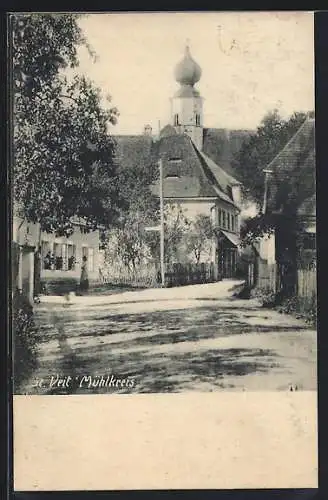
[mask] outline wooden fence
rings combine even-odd
[[[100,282],[104,284],[109,284],[124,285],[136,287],[153,287],[157,285],[158,281],[158,271],[156,267],[153,263],[148,264],[144,264],[132,269],[126,266],[112,265],[108,266],[100,271]]]
[[[141,265],[132,270],[126,267],[111,265],[107,269],[100,272],[100,281],[105,284],[115,284],[139,287],[153,287],[160,286],[161,282],[161,275],[159,267],[152,263]],[[182,264],[177,263],[173,264],[167,264],[165,270],[165,286],[169,287],[193,284],[209,283],[214,281],[214,267],[212,263],[188,264]]]
[[[185,264],[174,263],[176,264],[166,265],[165,280],[167,286],[178,286],[192,284],[196,284],[209,283],[214,281],[214,267],[213,263]]]
[[[316,269],[311,266],[306,269],[299,269],[297,275],[297,294],[300,312],[304,312],[310,308],[316,303],[317,295],[317,274]]]
[[[284,268],[276,263],[270,265],[263,261],[259,261],[255,264],[254,262],[248,264],[248,273],[247,280],[248,284],[251,288],[255,287],[263,290],[263,291],[276,293],[281,290],[284,272]],[[312,261],[297,270],[297,276],[295,294],[296,299],[297,297],[298,308],[301,313],[311,308],[316,303],[317,293],[317,274],[315,262]]]
[[[265,263],[267,262],[259,261],[257,265],[258,266],[257,271],[257,279],[255,278],[257,282],[256,286],[266,291],[270,291],[277,292],[279,289],[279,282],[280,284],[279,276],[278,267],[276,263],[270,264]]]

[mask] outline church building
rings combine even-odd
[[[118,146],[118,157],[123,168],[131,168],[139,162],[144,162],[145,166],[151,162],[161,159],[163,167],[163,190],[164,202],[181,207],[189,220],[193,220],[199,214],[210,216],[217,230],[218,236],[213,243],[213,250],[211,258],[214,267],[216,278],[227,278],[235,276],[238,254],[241,202],[241,183],[233,176],[232,158],[250,132],[245,130],[233,130],[206,128],[204,124],[203,109],[203,98],[195,85],[199,82],[202,72],[200,67],[191,55],[190,48],[186,45],[184,57],[175,67],[174,75],[179,87],[171,99],[171,122],[161,129],[158,136],[154,136],[150,127],[146,125],[143,135],[127,136],[114,136]],[[154,186],[154,193],[159,193],[159,186]]]

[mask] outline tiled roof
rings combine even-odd
[[[158,158],[163,158],[164,198],[193,198],[206,197],[213,198],[218,196],[213,186],[214,180],[208,178],[207,174],[198,156],[196,149],[188,135],[177,134],[161,138],[156,145]]]
[[[147,165],[151,162],[152,156],[152,137],[145,135],[121,135],[119,136],[113,136],[116,143],[116,160],[122,168],[132,169],[137,164],[142,164]]]
[[[231,175],[226,172],[221,166],[216,163],[208,156],[203,152],[199,152],[213,173],[219,185],[223,191],[227,191],[226,190],[228,186],[237,185],[241,185],[241,182]]]
[[[221,166],[223,170],[234,177],[237,177],[232,164],[233,156],[239,151],[244,140],[248,138],[253,132],[249,130],[231,130],[215,128],[204,128],[203,135],[203,152],[217,164]]]
[[[206,152],[200,152],[195,146],[187,134],[177,134],[172,126],[168,125],[161,130],[159,141],[153,141],[151,137],[146,135],[124,136],[113,136],[117,144],[117,150],[116,157],[119,164],[124,168],[133,169],[137,164],[152,165],[161,157],[163,159],[164,193],[165,198],[220,198],[233,205],[231,185],[241,184],[220,165],[216,163]],[[158,194],[158,184],[152,187],[154,193]],[[217,129],[204,129],[208,131]]]
[[[209,158],[204,154],[195,148],[196,153],[201,163],[203,169],[207,177],[213,186],[218,196],[223,200],[229,203],[233,203],[232,197],[232,193],[231,186],[236,185],[237,181],[231,177],[222,169],[217,165]],[[227,181],[229,177],[233,181],[231,182]]]
[[[313,198],[315,193],[315,123],[313,118],[307,118],[295,134],[276,157],[265,168],[271,171],[268,184],[268,197],[267,210],[272,211],[282,211],[287,198],[289,203],[295,203],[300,206],[305,200]]]

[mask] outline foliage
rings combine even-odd
[[[304,319],[307,323],[313,326],[316,326],[317,318],[317,303],[315,295],[308,301],[304,305],[298,296],[293,296],[288,298],[284,299],[279,307],[279,312],[287,314],[291,314]]]
[[[19,390],[21,386],[29,377],[38,364],[37,357],[38,351],[39,335],[34,320],[32,307],[24,296],[18,292],[14,294],[12,311],[13,323],[13,353],[14,389],[15,391]]]
[[[94,229],[99,223],[108,226],[116,220],[120,206],[119,186],[114,159],[114,142],[108,133],[108,125],[116,123],[118,113],[115,107],[105,111],[100,104],[101,98],[100,91],[84,77],[76,77],[69,81],[62,71],[69,67],[73,68],[78,65],[77,49],[87,43],[78,25],[78,16],[74,14],[18,14],[12,16],[13,45],[14,115],[14,200],[21,211],[21,215],[31,222],[41,222],[41,230],[69,235],[73,229],[71,218],[77,216],[85,219],[87,230]]]
[[[240,227],[241,247],[246,247],[253,244],[261,239],[264,235],[269,234],[273,234],[279,218],[276,214],[258,214],[257,216],[249,218],[244,220]]]
[[[259,300],[263,307],[273,307],[276,303],[276,295],[274,291],[263,288],[256,288],[251,291],[251,295],[253,298],[257,298]]]
[[[129,268],[134,269],[140,264],[151,261],[159,262],[160,256],[160,234],[159,230],[146,232],[146,228],[150,226],[159,226],[160,222],[160,216],[158,208],[158,198],[154,197],[149,197],[145,193],[143,198],[136,195],[137,203],[132,203],[129,211],[123,215],[120,222],[121,226],[107,233],[107,240],[105,246],[105,260],[107,264],[120,263]],[[190,224],[180,206],[176,205],[165,205],[164,210],[165,258],[166,262],[176,261],[181,242],[188,229]]]
[[[287,120],[282,119],[277,110],[270,112],[264,117],[255,134],[252,135],[247,138],[233,160],[233,166],[243,186],[245,196],[255,201],[259,207],[262,206],[264,190],[264,177],[263,170],[283,148],[299,128],[304,121],[307,115],[303,113],[296,112]]]
[[[144,261],[151,258],[151,255],[149,247],[146,243],[146,239],[143,233],[142,227],[145,223],[145,220],[141,211],[135,212],[131,209],[120,222],[121,226],[110,231],[106,234],[105,249],[105,261],[106,265],[112,265],[118,263],[131,269],[134,269]]]
[[[203,254],[211,255],[213,238],[217,233],[213,225],[210,217],[199,213],[191,225],[186,238],[186,245],[188,253],[192,253],[195,259],[196,263],[199,263],[202,255]]]
[[[317,302],[315,294],[308,300],[304,300],[304,298],[299,297],[296,295],[285,297],[279,293],[276,293],[272,290],[261,288],[256,288],[251,290],[250,297],[258,299],[263,307],[268,308],[276,308],[280,313],[292,315],[305,320],[305,322],[312,326],[316,326],[317,316]]]
[[[180,204],[167,204],[164,209],[165,233],[165,262],[172,262],[181,261],[181,246],[186,237],[189,233],[191,223],[186,216],[184,210]]]

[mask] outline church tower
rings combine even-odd
[[[190,53],[188,44],[185,49],[185,53],[184,57],[177,65],[174,72],[175,78],[180,85],[180,87],[171,100],[172,112],[172,124],[177,133],[185,133],[189,135],[197,148],[202,151],[203,143],[203,100],[198,90],[193,87],[199,81],[202,73],[200,66],[195,62]]]

